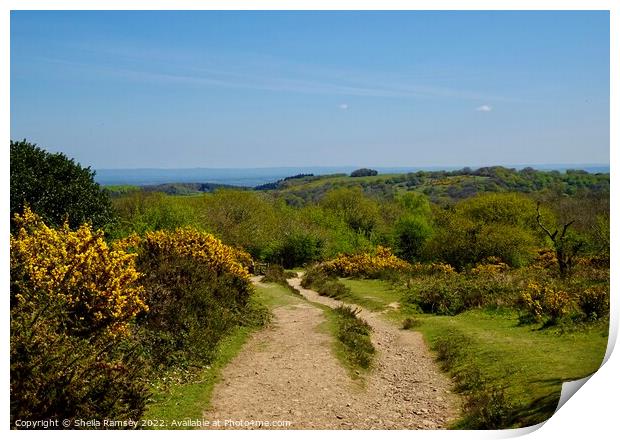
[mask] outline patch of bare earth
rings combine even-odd
[[[458,415],[459,398],[450,391],[452,384],[439,370],[418,332],[400,330],[376,314],[363,309],[360,316],[373,327],[372,341],[378,351],[375,366],[367,376],[364,386],[353,380],[335,357],[332,350],[332,338],[318,327],[325,321],[323,310],[300,298],[292,304],[275,308],[273,324],[252,336],[244,349],[223,371],[222,380],[215,386],[211,408],[203,414],[206,420],[220,420],[223,428],[254,428],[259,426],[246,425],[252,421],[291,421],[289,426],[262,426],[268,429],[284,428],[290,429],[442,429]],[[340,305],[340,301],[320,296],[315,292],[301,287],[299,277],[288,281],[310,301],[333,307]],[[245,427],[237,422],[247,422]]]

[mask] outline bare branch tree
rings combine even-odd
[[[579,241],[571,245],[567,241],[567,233],[569,228],[576,220],[572,220],[562,226],[561,232],[557,227],[553,233],[542,223],[542,215],[540,211],[540,201],[537,204],[537,212],[536,221],[539,226],[552,241],[559,267],[560,276],[564,277],[569,272],[573,265],[573,258],[581,249],[584,243]]]

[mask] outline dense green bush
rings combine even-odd
[[[305,272],[301,283],[302,287],[308,288],[317,291],[320,295],[338,299],[344,298],[350,295],[350,289],[340,282],[337,277],[326,273],[318,266],[313,266]]]
[[[94,172],[87,168],[83,168],[73,160],[61,153],[52,154],[24,140],[10,143],[10,205],[11,217],[17,213],[22,213],[26,205],[36,212],[48,225],[59,226],[67,219],[72,229],[86,222],[91,223],[94,228],[103,228],[113,220],[113,210],[108,196],[94,181]]]
[[[516,273],[508,274],[492,274],[478,273],[474,274],[454,273],[438,273],[430,275],[417,277],[409,281],[409,287],[405,295],[406,302],[415,305],[423,312],[444,315],[454,315],[473,308],[492,307],[510,307],[515,305],[519,299],[520,289],[526,282],[528,275]]]
[[[163,367],[202,365],[210,363],[214,359],[216,345],[233,327],[242,323],[243,316],[250,310],[232,292],[245,289],[235,278],[226,274],[220,275],[208,270],[199,262],[187,257],[164,254],[139,258],[138,266],[145,275],[142,282],[148,294],[149,312],[139,316],[137,323],[145,348],[152,364]]]
[[[280,227],[280,218],[274,202],[269,196],[259,193],[247,191],[227,189],[222,189],[198,199],[195,207],[198,220],[202,228],[211,232],[221,239],[226,244],[242,248],[251,254],[253,258],[260,259],[268,248],[273,248],[282,231]]]
[[[269,248],[263,257],[266,261],[276,263],[286,268],[291,268],[296,267],[319,260],[322,254],[323,244],[323,240],[311,233],[294,232],[292,233],[285,233],[283,237],[273,245],[275,249]]]
[[[395,251],[396,255],[403,259],[411,262],[420,260],[423,254],[423,250],[426,242],[430,237],[433,231],[428,222],[424,218],[414,217],[406,217],[398,220],[394,225],[395,245]]]

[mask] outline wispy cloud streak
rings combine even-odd
[[[388,98],[445,98],[484,101],[519,101],[521,100],[474,91],[450,88],[418,83],[383,73],[344,72],[317,67],[313,69],[306,66],[302,68],[293,64],[258,66],[249,65],[240,67],[224,69],[177,63],[166,64],[158,63],[145,67],[110,66],[93,62],[89,63],[47,58],[39,61],[65,66],[68,70],[90,75],[98,75],[139,82],[155,82],[163,84],[183,84],[193,86],[217,87],[299,93]],[[478,111],[491,111],[491,107],[486,105],[477,108]]]

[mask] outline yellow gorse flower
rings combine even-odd
[[[192,228],[187,227],[169,231],[158,231],[148,232],[142,237],[132,235],[116,243],[116,247],[127,249],[132,249],[138,252],[143,252],[147,254],[172,254],[191,258],[205,265],[205,268],[220,274],[227,273],[240,278],[249,283],[249,270],[253,265],[252,258],[247,252],[224,244],[212,234],[202,232]]]
[[[73,232],[66,223],[57,230],[48,226],[38,216],[27,207],[22,215],[16,214],[14,219],[19,231],[10,238],[11,256],[11,274],[19,274],[15,282],[18,292],[14,299],[26,307],[28,301],[60,301],[66,303],[74,312],[68,319],[75,324],[107,327],[113,334],[127,330],[127,321],[140,312],[149,310],[144,301],[144,291],[138,282],[141,275],[135,268],[136,255],[120,249],[109,249],[101,231],[94,231],[86,223]]]
[[[410,269],[410,264],[392,254],[391,249],[378,245],[374,253],[362,253],[351,255],[346,255],[342,254],[331,260],[324,262],[323,266],[326,271],[344,276],[370,276],[384,270],[393,270],[400,271]]]

